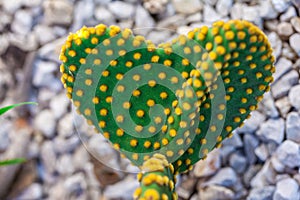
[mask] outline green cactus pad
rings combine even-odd
[[[269,84],[273,81],[272,74],[275,70],[271,46],[263,32],[247,21],[234,20],[227,22],[215,22],[211,28],[205,27],[193,30],[186,36],[180,36],[171,43],[161,44],[157,47],[152,43],[141,36],[133,36],[129,29],[122,30],[116,26],[107,27],[103,24],[90,28],[84,27],[76,33],[70,35],[62,48],[60,59],[63,63],[61,67],[62,76],[61,80],[67,91],[67,95],[73,102],[78,112],[84,116],[90,125],[94,125],[97,131],[101,133],[111,141],[112,145],[130,159],[132,163],[140,167],[150,158],[157,153],[165,155],[168,162],[173,164],[175,172],[181,172],[191,169],[192,165],[204,157],[215,147],[220,146],[222,140],[231,135],[232,131],[238,127],[243,125],[243,121],[250,116],[250,112],[255,110],[264,93],[269,90]]]

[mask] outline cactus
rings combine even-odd
[[[255,110],[264,93],[269,90],[269,84],[273,81],[272,74],[275,70],[271,46],[263,32],[250,22],[238,20],[232,20],[227,22],[217,21],[209,28],[205,26],[191,31],[186,36],[182,35],[170,42],[156,46],[150,41],[141,36],[134,36],[129,29],[122,30],[116,26],[108,27],[102,24],[91,28],[84,27],[75,34],[70,34],[62,48],[60,59],[63,63],[61,66],[62,82],[67,91],[67,95],[73,102],[78,112],[84,116],[89,124],[95,126],[95,130],[103,134],[105,138],[109,139],[113,146],[128,158],[135,165],[141,167],[142,173],[138,175],[141,185],[135,192],[135,199],[176,199],[174,185],[176,181],[175,175],[191,169],[196,162],[206,157],[208,152],[216,147],[220,147],[222,140],[232,135],[232,131],[238,127],[243,125],[243,121],[249,117],[251,111]]]

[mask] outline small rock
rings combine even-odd
[[[82,145],[78,147],[75,151],[73,155],[73,163],[75,170],[78,170],[84,168],[84,167],[89,161],[89,154],[86,148]]]
[[[270,161],[268,160],[267,160],[260,171],[253,177],[250,183],[251,187],[255,187],[262,188],[270,184],[274,184],[275,182],[275,177],[276,173],[274,169],[273,169]]]
[[[259,7],[257,6],[243,6],[243,14],[242,19],[253,22],[260,27],[262,27],[262,20],[259,16]]]
[[[283,37],[286,38],[287,38],[291,35],[292,35],[294,31],[293,32],[293,28],[291,24],[287,22],[282,22],[278,25],[277,30],[278,34]]]
[[[277,18],[278,14],[278,13],[274,8],[272,5],[271,0],[266,0],[264,1],[259,1],[259,16],[265,19],[273,19]]]
[[[281,13],[285,11],[289,6],[290,4],[289,0],[272,0],[272,3],[274,7],[277,11]]]
[[[69,104],[69,100],[66,98],[64,93],[62,93],[58,95],[51,99],[50,104],[50,108],[53,112],[55,116],[56,119],[58,119],[62,117],[67,111],[68,106]]]
[[[216,185],[211,185],[199,190],[199,199],[208,200],[214,200],[218,199],[219,200],[223,200],[234,199],[234,192],[231,190],[225,187],[220,186]]]
[[[300,148],[298,144],[292,141],[288,140],[286,140],[279,146],[276,152],[278,159],[281,163],[291,168],[298,167],[300,166]]]
[[[34,125],[38,131],[41,131],[44,136],[48,138],[52,138],[53,137],[55,133],[55,129],[56,123],[54,113],[50,110],[44,110],[37,114],[37,115],[34,121]]]
[[[276,18],[276,20],[274,19],[272,20],[268,20],[264,22],[264,25],[266,29],[271,31],[271,33],[275,32],[277,31],[277,27],[279,23],[279,22]],[[270,44],[273,45],[275,44]]]
[[[170,31],[168,30],[160,30],[158,31],[151,31],[147,37],[150,40],[155,44],[158,44],[165,41],[167,37],[168,39],[171,35]]]
[[[212,6],[215,6],[218,1],[219,0],[202,0],[204,3]]]
[[[238,2],[234,4],[231,9],[230,14],[231,18],[234,19],[242,19],[243,15],[243,10],[244,4],[242,4]]]
[[[286,126],[286,134],[287,139],[291,140],[300,144],[300,116],[299,114],[295,112],[292,112],[287,115]]]
[[[275,118],[279,116],[279,114],[275,105],[274,99],[273,98],[270,92],[268,92],[264,94],[264,98],[263,99],[259,104],[259,110],[263,110],[261,111],[266,114],[268,116],[272,118]]]
[[[94,14],[96,19],[101,23],[108,24],[110,25],[115,23],[115,19],[113,15],[104,7],[100,6],[96,7]]]
[[[236,172],[231,168],[229,167],[225,167],[227,168],[223,168],[218,171],[217,174],[216,174],[205,183],[204,182],[204,186],[209,185],[218,185],[226,187],[233,187],[236,183],[238,179]]]
[[[48,173],[53,173],[55,171],[55,167],[56,161],[57,160],[56,155],[54,151],[54,147],[52,142],[51,141],[47,141],[43,143],[41,147],[41,160],[45,168]]]
[[[232,146],[236,148],[244,146],[243,145],[243,143],[239,135],[240,134],[232,134],[234,135],[230,138],[227,138],[221,143],[225,146]]]
[[[53,140],[55,147],[55,152],[59,154],[67,153],[71,152],[76,149],[76,148],[80,143],[80,137],[76,135],[74,135],[74,136],[67,139],[66,139],[59,137],[55,137],[54,142]]]
[[[236,151],[236,148],[232,146],[222,146],[222,151],[219,151],[221,157],[221,161],[222,165],[227,165],[228,163],[229,158],[232,153]]]
[[[104,191],[104,194],[105,198],[110,199],[132,199],[132,195],[134,191],[139,185],[139,184],[133,177],[129,176],[127,178],[113,185],[108,185]]]
[[[260,165],[250,165],[247,170],[243,175],[243,184],[248,188],[250,187],[250,183],[252,178],[260,171],[261,167]]]
[[[278,119],[270,119],[266,122],[261,125],[260,129],[256,133],[258,137],[262,140],[266,142],[268,142],[272,141],[278,144],[279,144],[283,141],[284,135],[284,120],[280,118]]]
[[[41,185],[37,183],[34,183],[32,184],[22,192],[22,194],[16,199],[42,199],[43,195],[43,189],[42,185]]]
[[[231,155],[229,159],[229,163],[232,168],[238,173],[241,173],[245,171],[248,163],[247,164],[247,159],[242,155],[239,153],[235,153],[231,154]]]
[[[266,161],[267,157],[268,159],[269,153],[267,147],[265,144],[262,144],[256,148],[255,151],[256,156],[262,161]]]
[[[181,182],[179,186],[179,187],[176,188],[176,193],[177,191],[178,196],[184,199],[189,199],[189,197],[193,194],[195,186],[195,185],[197,181],[196,179],[192,179],[188,177],[186,177],[188,178],[182,181]]]
[[[273,196],[275,189],[275,187],[273,186],[266,186],[262,188],[253,188],[250,193],[248,197],[247,196],[247,200],[271,200]]]
[[[115,16],[120,19],[126,19],[131,18],[134,14],[135,9],[133,5],[132,4],[120,1],[114,1],[108,4],[108,8],[114,15]],[[123,12],[120,12],[121,11]]]
[[[268,34],[268,38],[270,42],[273,49],[274,49],[274,53],[275,57],[280,57],[281,52],[282,48],[282,42],[280,38],[275,32],[270,32],[272,33]]]
[[[284,97],[282,98],[277,100],[275,104],[277,106],[282,117],[286,118],[286,117],[292,106],[291,105],[289,101],[288,97]]]
[[[55,33],[53,30],[53,28],[48,27],[50,26],[42,25],[36,25],[34,29],[34,32],[40,44],[43,45],[55,39],[56,38]]]
[[[64,0],[60,1],[56,1],[46,0],[48,1],[44,1],[43,5],[44,9],[44,18],[47,24],[67,25],[68,25],[72,22],[73,12],[73,7],[71,3],[71,2]]]
[[[285,167],[278,159],[276,155],[275,155],[271,157],[271,162],[272,166],[275,170],[276,172],[280,173],[284,172],[285,168]]]
[[[13,23],[12,23],[11,27],[14,32],[18,34],[22,34],[24,35],[29,33],[32,27],[33,20],[32,17],[31,12],[28,10],[20,10],[16,12]]]
[[[67,192],[68,198],[71,199],[87,199],[87,185],[85,177],[83,173],[81,172],[67,178],[64,182],[64,188]]]
[[[217,12],[223,16],[227,16],[228,15],[233,4],[233,0],[219,0],[218,2],[217,0],[216,8]]]
[[[143,4],[146,10],[147,10],[152,14],[156,14],[163,13],[166,9],[166,5],[168,2],[168,0],[143,0],[144,4]]]
[[[258,140],[254,135],[246,134],[244,136],[244,151],[247,157],[248,162],[251,164],[255,163],[257,159],[255,155],[255,150],[258,145],[259,145],[259,141]]]
[[[280,17],[280,21],[290,21],[291,19],[292,18],[296,16],[297,16],[296,9],[292,6],[290,6],[285,13],[283,13]]]
[[[51,83],[54,78],[54,76],[52,73],[57,70],[57,64],[53,63],[54,62],[38,61],[36,64],[36,68],[34,72],[33,83],[34,86],[40,87],[47,86]]]
[[[279,174],[277,175],[276,176],[276,182],[279,182],[281,180],[291,178],[289,174]]]
[[[290,46],[287,42],[284,42],[283,44],[282,55],[280,56],[285,57],[288,59],[293,60],[296,58],[297,58],[297,54],[295,52]]]
[[[203,16],[204,21],[207,22],[211,23],[219,20],[223,17],[222,16],[214,10],[214,8],[210,6],[207,3],[204,7]]]
[[[205,160],[201,160],[195,164],[194,170],[193,170],[195,177],[206,177],[215,174],[217,170],[221,167],[221,161],[219,151],[220,150],[216,149],[211,152],[210,152]]]
[[[70,31],[74,32],[81,28],[83,24],[87,26],[93,26],[98,22],[93,21],[93,17],[95,5],[93,0],[87,0],[83,1],[79,1],[75,4],[73,13],[76,13],[73,18],[73,21]]]
[[[289,60],[284,57],[282,57],[277,61],[276,66],[276,71],[273,76],[275,82],[279,79],[285,74],[292,69],[292,65],[293,63]]]
[[[251,111],[251,117],[245,121],[245,125],[240,128],[237,128],[236,131],[238,133],[251,133],[255,132],[264,121],[265,121],[266,117],[266,116],[261,113],[257,111],[253,111],[252,113]]]
[[[298,56],[300,56],[300,34],[298,33],[296,33],[292,35],[289,39],[290,46],[291,46],[293,50],[297,53]]]
[[[67,138],[74,134],[73,125],[74,121],[73,123],[73,117],[71,113],[67,113],[60,121],[59,119],[57,131],[59,136],[61,136],[63,138]]]
[[[1,5],[2,5],[4,10],[11,14],[14,14],[22,5],[22,0],[15,0],[13,1],[1,1]]]
[[[276,99],[280,98],[288,94],[288,93],[292,86],[298,83],[299,79],[299,75],[296,71],[292,70],[289,72],[272,85],[271,90],[273,97]]]
[[[27,51],[35,51],[38,47],[38,43],[37,38],[35,34],[29,34],[25,35],[9,33],[8,35],[8,39],[10,43],[10,45],[15,46],[22,50],[26,52]]]
[[[284,179],[278,182],[277,181],[276,188],[273,198],[275,200],[290,200],[295,199],[295,200],[300,198],[299,191],[299,186],[295,180],[290,178],[286,178],[288,179]]]
[[[291,23],[294,29],[299,33],[300,33],[300,17],[294,17],[291,19]]]
[[[4,120],[3,122],[1,119],[1,123],[0,138],[0,142],[1,140],[0,147],[0,152],[5,151],[8,147],[10,143],[9,132],[9,131],[12,127],[12,124],[7,121]],[[7,123],[4,123],[5,122]]]
[[[201,10],[203,6],[201,2],[202,1],[196,0],[172,0],[173,6],[174,6],[176,11],[180,13],[187,14],[191,14]]]
[[[188,15],[190,16],[186,18],[186,21],[187,23],[198,22],[202,20],[202,16],[201,13],[194,13],[196,14]]]
[[[150,32],[155,25],[155,21],[154,20],[146,10],[141,6],[137,6],[135,20],[135,28],[134,32],[137,34],[145,35]]]
[[[64,154],[60,156],[57,160],[56,164],[56,168],[57,172],[64,176],[65,175],[67,176],[72,174],[75,171],[72,158],[71,155],[67,154]]]

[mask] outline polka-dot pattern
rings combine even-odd
[[[71,33],[61,51],[60,60],[64,63],[59,67],[62,74],[61,80],[67,92],[67,96],[72,99],[77,108],[77,112],[85,116],[89,124],[93,124],[105,137],[110,140],[114,148],[120,150],[137,166],[143,166],[144,162],[152,156],[154,151],[165,149],[164,153],[166,162],[171,162],[175,172],[181,172],[191,169],[192,165],[200,159],[204,158],[213,147],[219,147],[223,139],[232,135],[232,131],[236,128],[242,126],[245,119],[250,117],[250,112],[255,110],[264,93],[270,89],[269,85],[273,80],[272,74],[275,70],[271,46],[263,32],[247,21],[234,20],[227,22],[215,22],[211,28],[206,27],[196,28],[185,36],[181,35],[171,43],[161,44],[157,47],[142,36],[133,36],[129,29],[122,30],[116,26],[107,27],[102,24],[90,28],[84,27],[75,34]],[[172,199],[172,194],[168,193],[164,194],[152,188],[151,190],[137,189],[135,196],[148,196],[154,199]],[[149,187],[154,183],[160,185],[166,183],[166,177],[157,178],[151,173],[143,178],[142,184]],[[160,104],[162,115],[157,116],[150,113],[157,108]],[[122,124],[133,124],[130,129],[122,128]],[[168,191],[173,189],[174,182],[168,182]],[[127,100],[121,101],[118,97],[125,96],[131,94]],[[113,113],[113,105],[121,105]],[[173,70],[178,74],[173,74],[166,70]],[[126,84],[125,80],[130,81],[130,85]],[[161,66],[158,71],[157,65]]]

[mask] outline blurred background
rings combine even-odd
[[[27,163],[6,167],[0,167],[0,199],[18,199],[22,200],[47,199],[117,200],[132,199],[131,195],[138,184],[134,174],[129,172],[135,169],[128,161],[121,158],[100,135],[96,135],[80,116],[74,114],[60,82],[59,63],[58,59],[60,48],[69,32],[74,32],[84,25],[93,26],[102,23],[109,25],[118,25],[123,28],[132,28],[136,34],[141,34],[157,44],[187,32],[195,27],[208,25],[217,20],[244,19],[253,22],[265,32],[272,44],[277,61],[275,79],[270,92],[266,94],[258,109],[246,123],[244,127],[237,130],[232,138],[225,141],[223,147],[210,153],[207,159],[196,164],[193,170],[187,174],[181,175],[177,189],[180,199],[207,200],[227,200],[236,199],[259,200],[300,200],[300,96],[299,74],[300,64],[300,35],[299,0],[126,0],[122,1],[110,0],[0,0],[0,107],[24,101],[36,101],[39,106],[24,106],[9,112],[0,118],[0,160],[21,157],[27,158]]]

